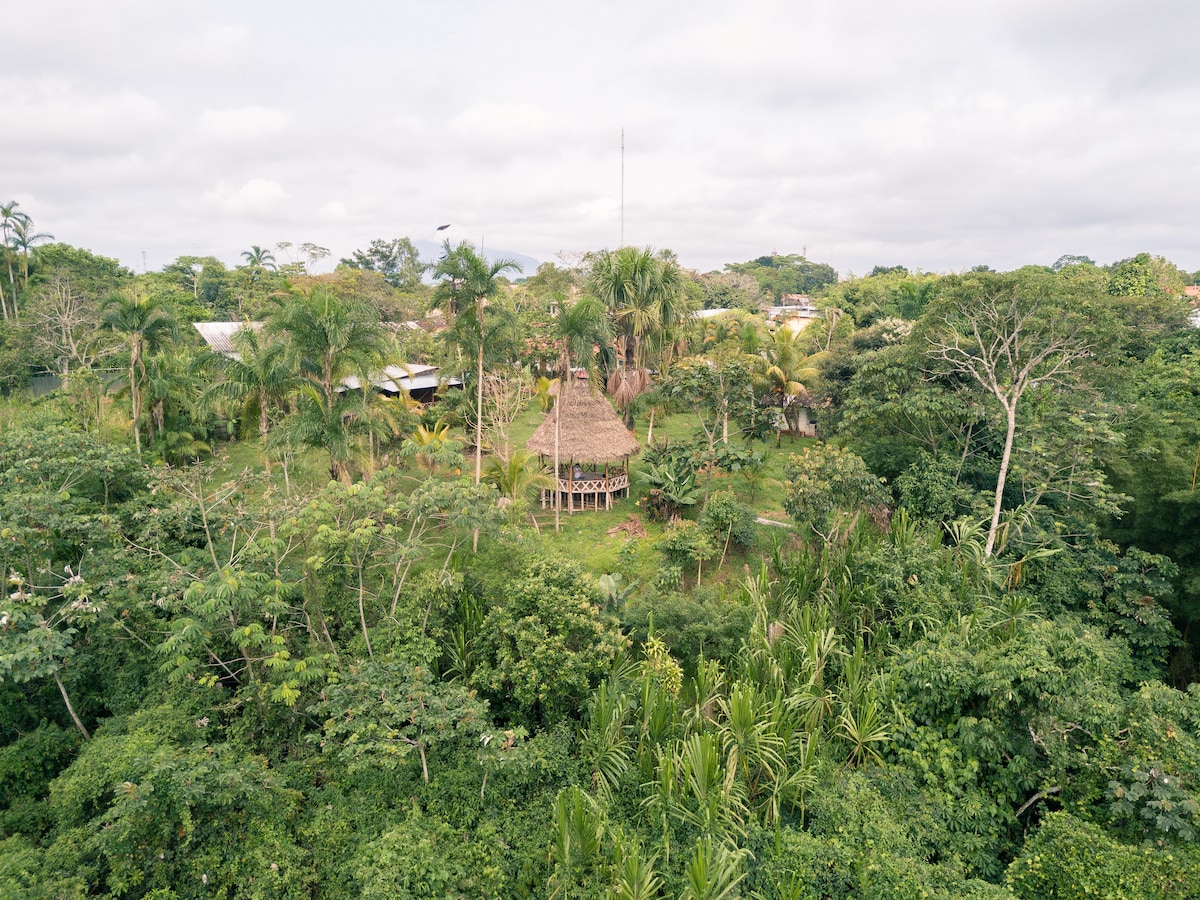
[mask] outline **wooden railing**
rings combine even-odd
[[[569,512],[573,512],[578,505],[578,509],[593,508],[611,508],[613,495],[622,492],[628,492],[630,481],[627,470],[610,470],[606,473],[602,472],[587,472],[577,478],[570,472],[566,477],[561,476],[557,479],[559,491]],[[548,489],[542,491],[541,503],[543,507],[554,506],[554,492]]]

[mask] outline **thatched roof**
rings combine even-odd
[[[556,403],[561,403],[559,433],[559,457],[563,462],[602,463],[621,461],[637,453],[640,446],[605,397],[585,384],[578,382],[565,393],[565,399],[556,397]],[[530,450],[551,459],[554,455],[555,435],[555,413],[552,409],[525,445]]]

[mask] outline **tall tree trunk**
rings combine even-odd
[[[483,400],[483,357],[482,328],[481,324],[481,338],[477,358],[477,401],[475,437],[475,484],[479,485],[481,481],[481,467]]]
[[[369,637],[369,633],[365,613],[365,587],[363,573],[363,561],[361,558],[357,561],[358,573],[358,607],[362,632],[369,657],[373,659],[373,651]]]
[[[268,397],[267,393],[265,389],[260,389],[259,395],[260,409],[259,425],[260,427],[260,437],[265,441],[268,436],[269,428],[269,420]]]
[[[1015,402],[1005,403],[1007,418],[1006,436],[994,498],[993,512],[985,549],[985,556],[990,558],[995,547],[1007,474],[1009,468],[1016,427],[1015,408]]]
[[[91,741],[91,737],[75,710],[59,674],[55,671],[54,678],[64,700],[65,704],[72,719],[77,728],[87,741]]]
[[[139,387],[137,380],[137,369],[140,355],[136,343],[131,349],[130,383],[131,408],[133,433],[135,440],[135,447],[138,457],[142,452],[140,437],[141,399]]]
[[[477,311],[479,330],[479,343],[477,357],[477,398],[475,441],[475,485],[479,486],[481,479],[482,429],[483,407],[483,354],[484,348],[483,339],[482,299],[481,297]],[[472,532],[473,552],[477,552],[478,544],[479,530],[477,526]]]
[[[556,534],[560,529],[560,510],[561,506],[559,486],[560,444],[560,427],[561,405],[563,400],[564,384],[560,380],[558,396],[554,398],[555,420],[553,488],[554,492],[555,526]]]

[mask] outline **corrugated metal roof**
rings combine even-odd
[[[405,366],[387,366],[382,373],[372,375],[370,379],[373,387],[394,393],[398,388],[407,391],[435,388],[439,385],[438,367],[426,364],[412,364]],[[241,357],[233,343],[233,336],[243,328],[252,328],[256,331],[261,331],[265,324],[261,322],[194,322],[193,326],[208,346],[216,352],[237,359]],[[361,381],[355,376],[349,376],[340,383],[343,389],[353,390],[361,388]],[[452,386],[461,386],[461,380],[452,377],[445,382]]]
[[[263,327],[263,322],[196,322],[192,325],[199,333],[206,344],[216,352],[236,358],[241,357],[232,342],[233,335],[244,328],[251,328],[257,331],[261,331]]]

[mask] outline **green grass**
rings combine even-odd
[[[627,583],[636,580],[644,587],[654,582],[662,557],[652,546],[663,534],[663,524],[650,521],[637,502],[641,494],[636,475],[642,468],[640,453],[630,464],[632,484],[631,497],[614,501],[613,509],[560,513],[560,530],[555,533],[553,509],[542,509],[535,499],[530,506],[541,531],[536,531],[528,521],[522,527],[525,541],[564,556],[595,575],[622,572]],[[757,446],[766,457],[763,477],[752,497],[748,481],[739,474],[712,473],[709,491],[732,490],[739,501],[753,508],[759,516],[783,522],[789,521],[782,505],[784,486],[783,471],[790,455],[815,441],[804,437],[793,442],[786,436],[777,450],[773,439]],[[223,442],[216,447],[216,477],[232,479],[245,470],[263,472],[263,447],[258,439]],[[306,450],[294,456],[289,473],[293,495],[318,489],[329,481],[327,456],[320,450]],[[681,440],[691,437],[697,426],[691,415],[678,414],[654,419],[654,438]],[[511,425],[510,447],[522,447],[545,417],[534,402]],[[705,570],[704,583],[722,582],[736,576],[747,560],[734,555],[719,572]],[[624,531],[609,535],[608,531],[637,515],[645,531],[645,537],[633,539]],[[281,467],[273,462],[269,485],[281,495],[285,489]],[[635,433],[644,449],[649,422],[644,415],[635,421]],[[473,474],[473,457],[466,460],[463,474]],[[770,544],[765,535],[761,544]]]

